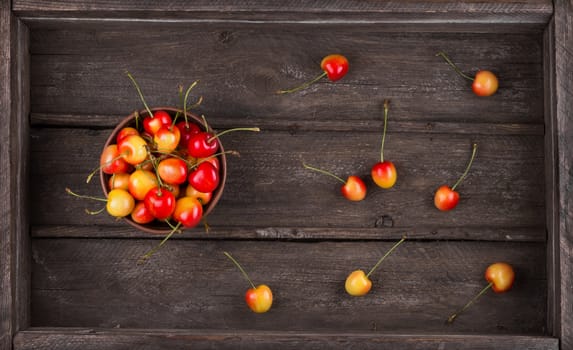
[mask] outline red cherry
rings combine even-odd
[[[456,187],[462,182],[468,173],[470,169],[476,154],[477,148],[477,144],[474,144],[471,158],[467,166],[465,171],[455,184],[451,188],[445,185],[439,187],[434,196],[434,204],[439,210],[446,211],[450,210],[456,207],[459,201],[459,193],[455,191]]]
[[[321,62],[321,67],[326,73],[328,79],[334,82],[340,79],[345,76],[349,68],[349,64],[347,58],[339,54],[332,54],[323,58]]]
[[[219,143],[217,138],[211,133],[207,132],[201,132],[192,136],[188,144],[188,151],[189,155],[198,158],[205,158],[215,154],[219,147]]]
[[[151,213],[145,206],[144,201],[140,201],[135,204],[134,210],[131,213],[131,219],[135,222],[139,224],[146,224],[151,222],[156,219],[155,218]]]
[[[197,191],[207,193],[214,191],[218,187],[220,179],[218,171],[210,162],[203,162],[198,165],[195,170],[190,173],[188,179],[189,184],[194,187]]]
[[[166,183],[172,185],[179,185],[185,182],[187,179],[188,172],[187,167],[187,163],[181,159],[172,157],[171,158],[167,158],[160,161],[157,167],[157,172],[160,178]]]
[[[326,76],[330,80],[334,82],[340,79],[345,76],[349,68],[349,64],[347,58],[339,54],[330,54],[322,59],[320,66],[323,71],[324,72],[313,79],[297,87],[285,90],[280,90],[275,93],[279,94],[283,94],[295,92],[303,89],[313,84],[321,79]]]
[[[179,121],[176,125],[180,132],[181,137],[180,138],[179,146],[184,149],[187,149],[190,140],[193,136],[201,131],[200,127],[197,124],[185,121]]]
[[[144,202],[147,209],[156,219],[161,220],[165,220],[169,218],[173,213],[175,209],[176,201],[174,195],[169,191],[159,187],[157,187],[152,189],[145,195]]]

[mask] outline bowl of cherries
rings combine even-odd
[[[108,199],[108,204],[116,197],[125,199],[117,202],[121,208],[116,216],[121,217],[129,224],[146,232],[164,234],[180,228],[191,228],[197,226],[214,208],[222,194],[227,174],[225,151],[217,136],[204,120],[189,112],[171,107],[158,107],[134,112],[122,120],[114,129],[104,144],[100,159],[100,179],[103,192]]]

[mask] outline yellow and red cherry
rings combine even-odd
[[[453,323],[456,318],[478,300],[485,292],[491,288],[496,293],[503,293],[508,291],[512,288],[515,278],[515,273],[511,265],[505,262],[497,262],[488,266],[485,272],[484,276],[488,284],[461,309],[453,314],[447,319],[447,323]]]
[[[180,223],[185,227],[190,228],[197,226],[201,221],[203,214],[203,207],[199,200],[196,198],[185,196],[177,199],[174,212],[173,213],[173,218]]]
[[[128,186],[129,191],[135,199],[139,200],[143,200],[148,192],[152,189],[159,186],[159,181],[158,183],[157,177],[154,173],[148,170],[136,169],[130,176]]]
[[[146,132],[151,135],[155,135],[161,128],[166,127],[170,127],[172,124],[172,118],[166,111],[160,110],[154,112],[149,116],[145,117],[143,120],[143,127]]]
[[[173,157],[169,157],[160,161],[157,166],[157,172],[162,181],[170,185],[179,185],[184,183],[187,179],[188,173],[188,169],[187,164],[184,160],[177,158]]]
[[[100,157],[100,167],[102,171],[106,174],[125,173],[129,172],[132,168],[131,164],[129,164],[121,154],[116,144],[109,144],[103,151]]]
[[[115,173],[109,178],[108,185],[108,189],[110,190],[118,188],[120,189],[129,190],[129,181],[130,173]]]
[[[493,95],[497,91],[498,87],[498,80],[496,75],[492,72],[488,70],[479,70],[473,78],[470,76],[462,72],[449,58],[444,52],[438,52],[435,56],[440,56],[462,77],[472,82],[472,89],[475,95],[484,97]]]
[[[146,141],[141,136],[137,135],[128,135],[118,143],[118,149],[120,154],[122,155],[126,162],[132,165],[137,165],[141,163],[148,158],[148,145]]]
[[[139,131],[136,128],[132,127],[123,127],[117,134],[116,139],[116,143],[118,143],[126,137],[130,135],[139,135]]]
[[[385,99],[384,104],[384,123],[382,140],[381,145],[380,157],[380,161],[373,166],[371,170],[371,176],[374,182],[380,187],[386,189],[393,187],[396,182],[397,178],[397,172],[395,166],[392,162],[388,160],[384,160],[384,148],[387,125],[387,121],[389,106],[389,101]]]
[[[273,300],[273,295],[271,289],[267,285],[263,284],[256,286],[255,285],[241,265],[227,252],[223,252],[235,265],[242,273],[247,280],[251,286],[245,293],[245,300],[247,305],[253,312],[258,313],[264,313],[270,310]]]
[[[304,89],[320,80],[326,76],[330,81],[334,82],[339,80],[344,77],[347,73],[349,68],[349,63],[346,57],[342,55],[338,54],[331,54],[324,57],[321,62],[320,66],[323,71],[324,72],[313,79],[297,87],[285,90],[281,90],[277,91],[277,94],[283,94],[295,92]]]
[[[367,191],[366,185],[360,177],[353,175],[349,176],[346,181],[330,172],[302,163],[305,168],[306,168],[332,177],[343,183],[341,190],[342,195],[347,199],[351,201],[360,201],[364,199],[366,195]]]
[[[153,139],[157,152],[168,154],[172,152],[178,147],[180,140],[180,132],[178,128],[174,126],[169,125],[167,126],[162,126],[154,135]]]
[[[363,296],[367,294],[371,290],[372,284],[371,280],[369,278],[370,276],[379,266],[398,246],[404,242],[406,238],[404,236],[401,240],[396,243],[387,251],[385,255],[381,257],[378,261],[367,274],[362,270],[356,270],[350,273],[347,278],[345,282],[345,289],[348,294],[352,296]]]
[[[477,144],[474,144],[473,147],[471,158],[463,174],[451,188],[449,186],[445,185],[440,186],[436,191],[434,197],[434,203],[437,208],[442,211],[448,211],[453,209],[457,206],[460,197],[458,192],[454,190],[460,185],[467,175],[471,167],[477,151]]]
[[[185,196],[190,197],[192,197],[198,199],[202,205],[204,205],[208,204],[211,200],[213,196],[213,192],[201,192],[196,189],[191,185],[188,185],[185,190]]]
[[[110,215],[115,217],[120,218],[130,215],[133,210],[135,206],[135,201],[133,197],[129,192],[122,189],[114,189],[109,192],[106,198],[102,198],[83,195],[80,195],[73,192],[68,188],[66,188],[66,192],[76,197],[94,200],[103,202],[107,202],[105,208]],[[89,212],[87,213],[94,214],[100,213],[103,209],[96,212]]]
[[[130,216],[132,220],[136,223],[141,224],[146,224],[150,223],[156,219],[146,207],[144,202],[142,201],[138,201],[135,205],[135,206]]]

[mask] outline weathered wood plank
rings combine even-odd
[[[351,347],[381,350],[422,349],[435,348],[447,350],[482,349],[512,350],[516,349],[539,350],[557,350],[559,346],[557,338],[537,336],[473,335],[394,334],[383,334],[371,332],[353,333],[340,332],[336,333],[315,333],[306,331],[294,332],[261,332],[235,331],[215,332],[207,330],[130,330],[67,328],[46,329],[42,328],[33,328],[17,334],[15,338],[15,350],[73,350],[77,349],[86,350],[148,349],[212,349],[215,345],[217,349],[235,349],[241,347],[252,349],[307,349],[347,349]]]
[[[389,132],[399,133],[456,134],[499,135],[545,135],[545,126],[540,123],[525,124],[513,123],[478,123],[456,122],[428,122],[392,120],[387,127]],[[308,120],[302,125],[290,120],[280,119],[273,120],[263,117],[249,117],[242,118],[244,124],[256,125],[265,130],[286,130],[293,133],[301,129],[308,131],[320,131],[327,130],[334,131],[357,132],[383,129],[383,119],[374,115],[372,119],[362,119],[352,123],[342,120]],[[94,128],[114,128],[126,115],[69,115],[38,113],[32,113],[30,118],[31,127],[60,127],[71,128],[75,127]],[[236,125],[238,117],[217,118],[217,128],[222,129],[232,128]]]
[[[388,227],[401,230],[410,230],[419,226],[423,228],[460,229],[460,239],[472,238],[463,232],[479,231],[480,227],[489,227],[488,238],[494,238],[506,229],[527,232],[536,236],[533,240],[545,240],[544,184],[542,136],[515,136],[395,134],[390,133],[386,139],[385,156],[395,162],[400,178],[392,190],[378,189],[369,178],[370,168],[379,158],[381,133],[295,132],[263,132],[229,134],[223,141],[226,150],[239,150],[241,157],[228,157],[228,174],[224,194],[208,220],[215,233],[217,226],[227,227],[278,228],[330,227],[355,230]],[[84,183],[87,176],[98,164],[102,145],[109,134],[107,130],[61,129],[32,129],[31,188],[32,222],[36,225],[113,225],[115,220],[105,214],[89,217],[82,208],[97,209],[102,204],[72,197],[63,190],[66,186],[77,192],[101,196],[100,182]],[[452,185],[462,173],[470,157],[472,141],[479,144],[477,157],[470,174],[459,188],[462,201],[453,212],[440,212],[433,205],[433,191],[443,183]],[[363,177],[369,188],[369,193],[363,202],[349,202],[340,195],[340,183],[331,178],[303,168],[302,161],[331,171],[344,178],[353,173]]]
[[[368,25],[310,25],[204,24],[167,27],[133,23],[129,27],[106,25],[106,30],[71,27],[62,30],[36,29],[32,31],[32,112],[88,115],[124,115],[143,106],[124,71],[128,69],[134,73],[151,105],[174,105],[178,103],[177,86],[200,80],[192,96],[204,95],[204,102],[197,111],[217,122],[219,118],[283,120],[300,125],[324,120],[343,121],[350,124],[380,118],[382,100],[386,98],[393,100],[391,121],[458,122],[462,119],[478,123],[543,123],[542,34],[533,34],[386,33]],[[291,95],[275,95],[277,89],[295,86],[318,75],[321,58],[332,51],[346,54],[351,62],[348,76],[335,83],[324,80],[307,89]],[[501,78],[498,94],[488,98],[479,98],[471,92],[469,82],[457,75],[435,52],[446,50],[460,68],[471,73],[479,68],[494,70]]]
[[[555,327],[561,340],[561,349],[573,349],[573,315],[571,311],[573,307],[573,295],[571,291],[573,283],[573,183],[573,161],[571,157],[571,149],[573,149],[573,122],[570,117],[573,113],[573,82],[571,78],[573,74],[573,53],[571,49],[573,45],[573,3],[569,1],[555,1],[556,13],[554,21],[555,31],[554,45],[555,53],[554,79],[555,89],[554,102],[557,136],[559,191],[557,195],[559,202],[552,204],[558,208],[559,221],[558,250],[553,253],[559,255],[558,259],[560,280],[557,286],[558,290],[559,302]]]
[[[28,140],[25,136],[28,128],[29,96],[29,73],[27,28],[10,13],[10,1],[0,1],[0,91],[0,122],[3,126],[0,131],[0,199],[0,228],[0,291],[0,349],[12,349],[12,336],[19,330],[29,325],[29,286],[30,278],[28,220],[27,206],[28,150]]]
[[[431,23],[437,21],[448,24],[457,22],[490,24],[507,23],[518,23],[524,27],[528,24],[547,24],[552,13],[552,2],[545,0],[510,1],[371,1],[366,3],[359,1],[290,1],[286,3],[278,3],[266,0],[258,1],[171,1],[167,4],[150,2],[134,1],[111,2],[107,1],[61,1],[15,0],[13,6],[14,10],[19,16],[36,17],[73,17],[88,18],[93,17],[118,18],[195,19],[204,19],[274,21],[369,21],[407,23]]]
[[[395,242],[316,242],[312,243],[221,241],[171,241],[144,265],[136,264],[137,258],[157,244],[158,240],[88,239],[34,239],[33,243],[32,326],[128,328],[162,328],[267,331],[359,332],[380,331],[385,333],[424,332],[447,334],[477,333],[542,335],[546,333],[546,298],[545,245],[536,243],[452,242],[404,242],[372,276],[373,288],[368,296],[361,298],[349,297],[344,290],[344,279],[354,269],[369,269]],[[445,319],[481,289],[485,283],[483,274],[488,264],[499,260],[509,261],[516,269],[517,279],[513,289],[506,294],[487,293],[452,325],[445,324]],[[255,282],[268,284],[274,291],[275,300],[272,310],[263,316],[252,313],[244,303],[244,294],[249,285],[233,264],[223,255],[222,251],[229,251],[240,261]]]

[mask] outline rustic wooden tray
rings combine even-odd
[[[0,349],[111,349],[234,348],[398,349],[421,348],[573,349],[572,289],[572,209],[573,85],[573,4],[565,1],[486,2],[458,1],[343,2],[303,1],[281,6],[268,1],[242,2],[136,2],[12,0],[0,2],[1,93],[0,204]],[[260,126],[262,133],[232,133],[222,139],[226,148],[240,151],[241,157],[228,157],[228,175],[224,195],[209,219],[210,232],[198,228],[175,237],[145,265],[136,265],[137,258],[160,240],[105,215],[87,216],[83,209],[92,205],[64,193],[65,186],[94,196],[102,193],[97,183],[85,184],[86,175],[98,164],[100,149],[117,121],[142,106],[124,70],[134,73],[152,105],[177,105],[177,85],[201,80],[194,94],[205,99],[196,112],[206,114],[215,130],[239,126]],[[396,163],[400,178],[392,190],[377,189],[369,179],[367,200],[357,203],[347,202],[338,193],[339,184],[302,168],[302,161],[331,170],[343,177],[355,172],[367,179],[371,165],[379,158],[383,99],[392,100],[385,154]],[[490,263],[503,260],[514,264],[518,278],[508,294],[488,293],[451,326],[444,319],[484,286],[483,272]],[[270,284],[276,299],[270,312],[259,315],[249,312],[242,299],[248,285],[223,253],[226,249],[241,261],[256,282]],[[272,93],[279,88],[294,86],[320,73],[320,58],[336,51],[350,58],[350,73],[338,83],[322,81],[299,93],[279,96]],[[404,233],[410,237],[373,276],[374,288],[365,298],[350,298],[344,291],[344,279],[352,269],[367,269]],[[490,98],[474,97],[468,84],[435,54],[444,49],[463,70],[491,69],[500,75],[500,91]],[[465,167],[474,142],[479,145],[477,160],[460,190],[462,200],[454,212],[442,213],[433,208],[432,193],[442,183],[453,183]]]

